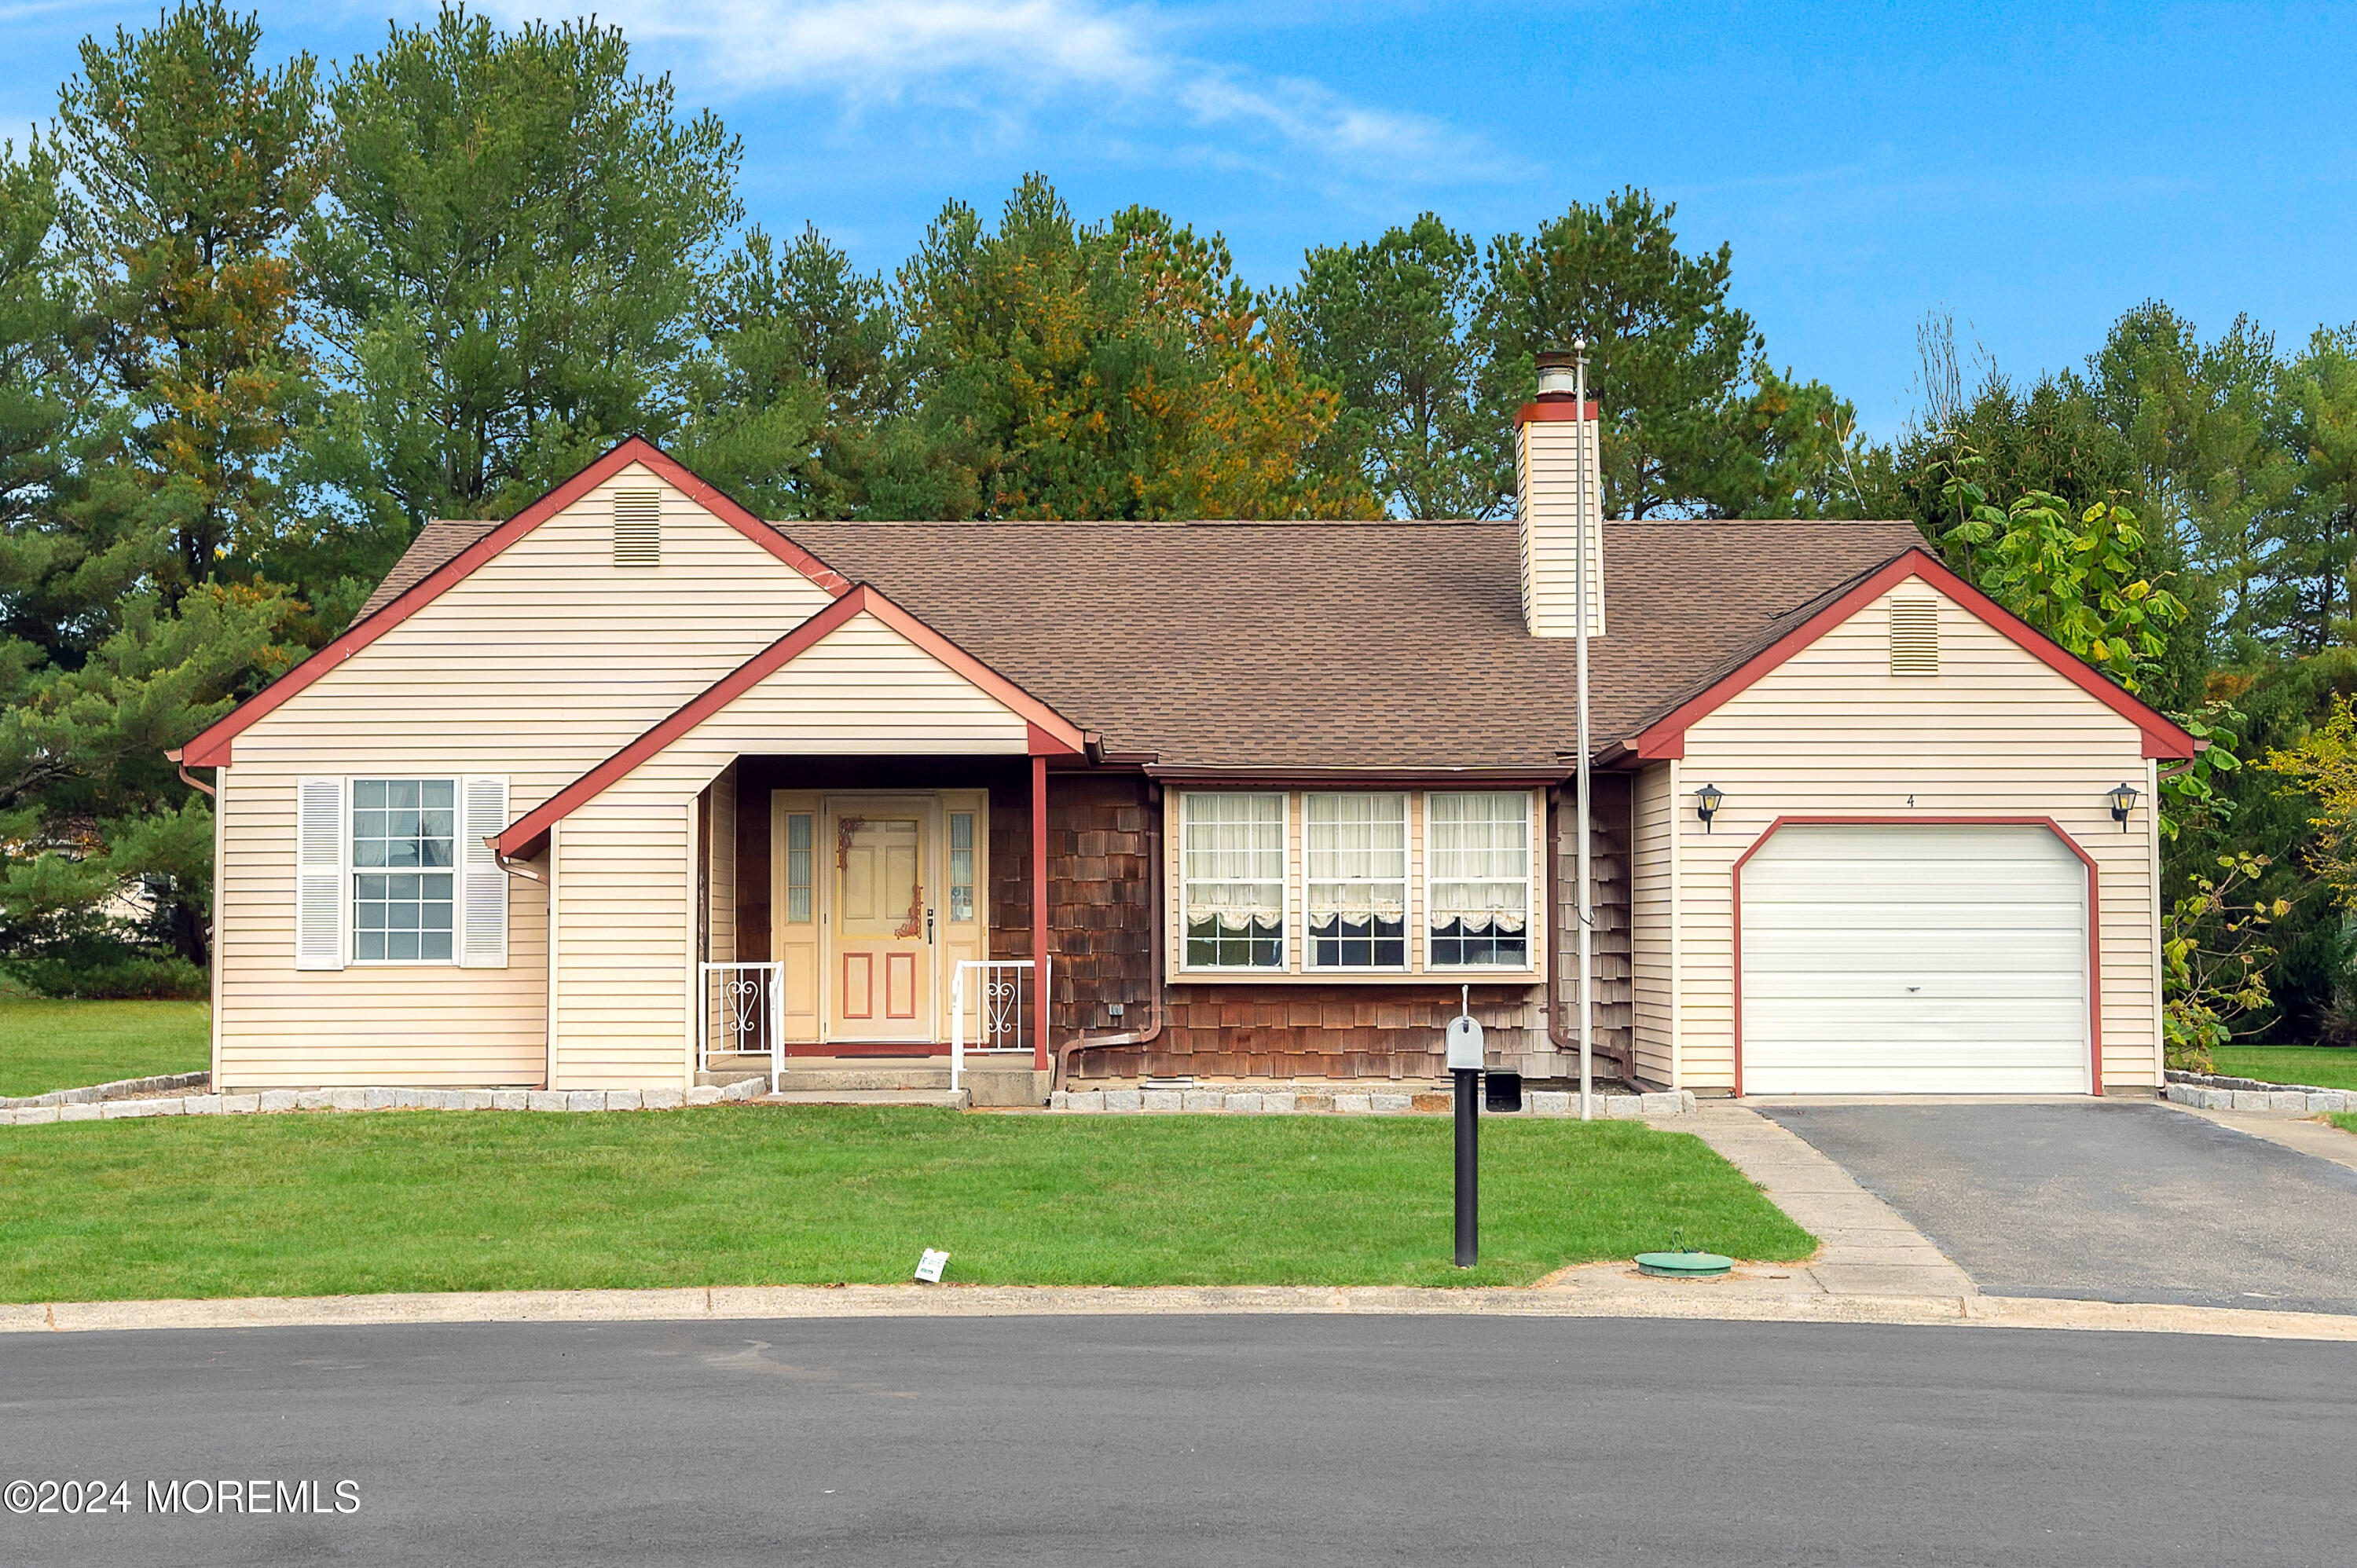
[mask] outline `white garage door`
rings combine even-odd
[[[1745,1093],[2082,1093],[2089,1091],[2087,874],[2083,864],[2045,827],[1790,826],[1778,831],[1741,868],[1742,1065]]]

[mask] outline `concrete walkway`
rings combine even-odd
[[[2164,1101],[2169,1108],[2330,1162],[2357,1172],[2357,1136],[2324,1121],[2291,1118],[2277,1114],[2194,1108]]]
[[[1961,1298],[1978,1294],[1978,1288],[1961,1268],[1889,1205],[1865,1189],[1838,1165],[1797,1135],[1748,1108],[1708,1101],[1676,1123],[1674,1130],[1694,1133],[1761,1188],[1778,1207],[1824,1242],[1820,1252],[1792,1272],[1831,1295]]]

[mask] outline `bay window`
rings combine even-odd
[[[1540,874],[1541,801],[1535,790],[1173,790],[1168,867],[1180,906],[1168,961],[1180,972],[1367,979],[1469,975],[1480,972],[1537,977],[1546,970]]]

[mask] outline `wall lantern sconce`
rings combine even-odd
[[[2131,783],[2122,782],[2108,792],[2106,797],[2112,815],[2121,824],[2123,832],[2126,832],[2129,817],[2135,807],[2139,792]]]
[[[1724,801],[1724,793],[1714,784],[1706,784],[1695,791],[1696,814],[1705,826],[1706,833],[1710,831],[1713,820]]]

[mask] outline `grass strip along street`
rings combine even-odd
[[[210,1058],[209,1004],[201,1001],[92,1001],[44,999],[0,996],[0,1098],[27,1096],[121,1079],[208,1069]]]
[[[1483,1128],[1483,1264],[1468,1272],[1450,1265],[1450,1125],[1447,1117],[1041,1117],[911,1109],[727,1107],[679,1112],[562,1114],[428,1112],[127,1120],[24,1126],[0,1133],[0,1299],[17,1301],[907,1281],[923,1247],[949,1251],[948,1281],[1006,1284],[1523,1284],[1562,1266],[1680,1244],[1761,1261],[1806,1257],[1815,1242],[1699,1139],[1632,1122],[1490,1122]]]

